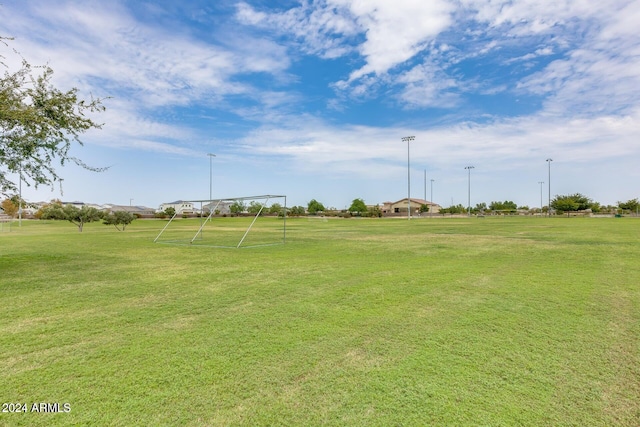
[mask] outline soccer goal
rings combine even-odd
[[[243,248],[284,244],[286,240],[286,195],[261,195],[260,196],[238,197],[208,200],[210,199],[182,201],[194,206],[200,205],[199,215],[195,218],[177,210],[154,240],[154,243],[159,243],[206,246],[224,248]]]

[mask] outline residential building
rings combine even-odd
[[[158,212],[164,211],[168,208],[174,208],[177,214],[181,215],[185,214],[187,215],[196,213],[192,202],[179,200],[173,202],[161,204],[158,210]]]
[[[407,197],[394,202],[383,202],[382,211],[384,216],[407,216],[407,212],[409,205]],[[428,215],[428,213],[420,213],[421,205],[425,205],[429,206],[429,211],[433,214],[438,213],[441,208],[441,206],[433,202],[422,199],[414,198],[410,198],[411,216],[421,216]]]

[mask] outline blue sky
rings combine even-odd
[[[467,204],[469,178],[465,166],[471,165],[471,204],[505,200],[536,207],[548,196],[548,158],[551,158],[551,195],[580,192],[605,205],[640,197],[640,32],[640,1],[527,0],[511,1],[462,0],[272,1],[24,1],[7,0],[0,4],[0,35],[16,37],[11,45],[33,64],[49,64],[55,71],[55,84],[61,88],[77,87],[86,96],[106,97],[107,111],[96,117],[104,128],[84,134],[85,145],[73,153],[92,166],[111,166],[106,173],[92,173],[70,165],[61,170],[62,188],[22,188],[26,200],[38,201],[58,198],[96,203],[134,204],[155,207],[164,202],[208,198],[211,153],[217,155],[213,160],[213,198],[273,194],[287,194],[289,205],[303,205],[315,198],[328,207],[347,208],[353,199],[362,198],[369,204],[398,200],[407,196],[407,146],[400,138],[415,135],[410,148],[412,197],[425,197],[425,169],[427,177],[426,199],[430,199],[433,178],[433,201],[442,205]],[[3,48],[6,64],[16,67],[20,58]]]

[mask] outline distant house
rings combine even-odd
[[[105,209],[103,205],[101,205],[90,203],[86,203],[81,201],[65,202],[63,201],[61,202],[63,206],[73,206],[79,209],[80,209],[85,206],[88,207],[92,207],[99,210],[103,210]]]
[[[429,208],[429,212],[434,213],[438,213],[441,208],[441,206],[435,203],[423,199],[411,198],[412,199],[404,198],[395,202],[384,202],[383,204],[382,211],[384,216],[407,216],[407,212],[409,207],[409,201],[410,199],[411,216],[417,216],[424,215],[427,213],[421,213],[420,210],[422,205],[427,205]]]
[[[213,208],[214,212],[214,215],[218,214],[223,215],[229,215],[231,212],[230,206],[231,208],[232,203],[227,201],[219,201],[221,202],[214,201],[214,202],[207,204],[203,206],[203,215],[208,215]]]
[[[155,213],[155,209],[143,206],[116,205],[114,204],[104,204],[104,210],[108,212],[117,212],[121,211],[124,212],[128,212],[137,216],[137,217],[148,218],[153,217]]]
[[[173,202],[161,204],[158,210],[158,212],[164,211],[168,208],[174,208],[177,214],[194,214],[195,210],[192,202],[179,200]]]

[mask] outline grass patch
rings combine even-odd
[[[69,402],[70,414],[0,413],[0,424],[17,425],[490,425],[640,425],[640,264],[639,223],[633,219],[577,218],[476,218],[472,219],[374,220],[287,220],[287,244],[234,250],[193,245],[177,246],[151,243],[166,222],[138,220],[123,233],[99,224],[88,224],[83,234],[67,223],[24,222],[22,227],[0,235],[0,395],[2,402]],[[222,232],[246,229],[248,218],[223,218],[216,225]],[[266,233],[278,233],[281,220],[267,219],[260,225]],[[189,228],[199,220],[183,220],[179,225]]]

